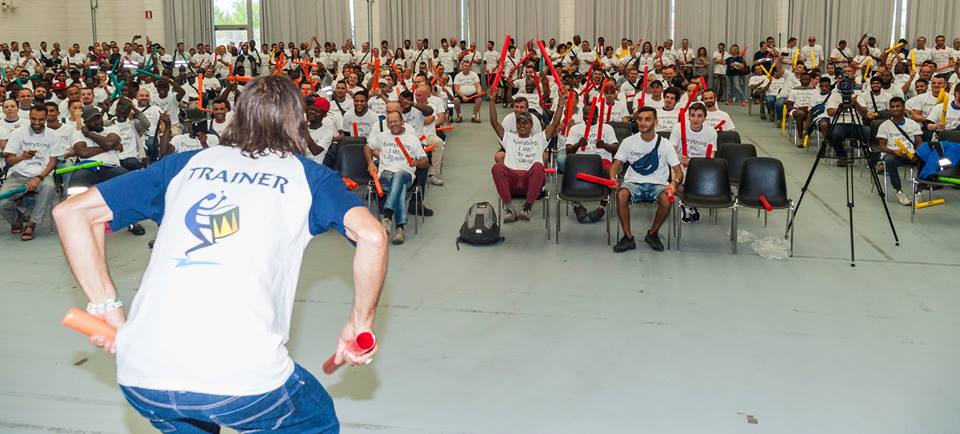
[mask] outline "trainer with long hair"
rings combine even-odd
[[[62,203],[53,212],[70,268],[89,300],[88,310],[118,330],[115,342],[98,335],[90,338],[92,344],[116,355],[118,384],[131,406],[163,432],[215,433],[223,426],[242,432],[307,433],[339,433],[333,402],[316,378],[292,360],[286,349],[298,276],[305,247],[313,236],[334,228],[356,245],[353,267],[355,291],[353,307],[338,339],[334,362],[358,365],[370,363],[377,348],[361,355],[350,352],[348,344],[357,334],[372,330],[387,265],[387,248],[385,230],[334,172],[303,157],[309,140],[301,95],[288,77],[268,76],[251,81],[237,100],[235,116],[221,138],[221,146],[168,155],[146,169],[112,179]],[[114,231],[143,219],[162,221],[150,260],[127,318],[107,268],[104,242],[106,222]]]

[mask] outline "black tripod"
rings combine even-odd
[[[846,182],[846,194],[849,219],[848,218],[850,242],[851,267],[855,267],[854,222],[853,216],[854,200],[854,189],[853,162],[859,159],[865,158],[869,159],[870,152],[869,143],[864,137],[862,127],[862,118],[854,108],[848,97],[844,95],[844,100],[833,115],[825,139],[830,137],[842,116],[847,115],[853,126],[853,135],[856,140],[854,146],[859,146],[866,157],[854,157],[849,154],[845,157],[837,157],[845,162]],[[827,147],[821,145],[809,174],[803,186],[792,217],[787,227],[785,237],[789,234],[793,226],[802,201],[820,162],[825,156]],[[899,239],[890,214],[883,192],[882,186],[875,170],[871,168],[869,172],[883,207],[895,241],[895,245],[899,246]]]

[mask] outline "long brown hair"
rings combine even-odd
[[[293,153],[304,154],[309,136],[308,130],[304,118],[303,98],[290,78],[278,75],[271,75],[257,78],[247,83],[237,100],[233,118],[220,139],[223,145],[239,148],[245,156],[254,158],[273,152],[285,156]]]

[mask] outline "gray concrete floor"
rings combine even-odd
[[[333,235],[320,236],[309,246],[303,266],[290,345],[294,358],[319,376],[334,397],[345,433],[747,433],[956,433],[960,420],[955,410],[960,402],[957,271],[957,191],[944,191],[948,204],[921,211],[917,224],[910,225],[908,208],[889,202],[903,245],[895,247],[879,202],[871,195],[867,175],[857,179],[857,268],[850,268],[842,169],[820,168],[798,218],[796,257],[781,261],[763,259],[742,243],[739,255],[731,256],[726,238],[730,214],[721,213],[718,224],[686,225],[683,252],[654,253],[642,245],[635,251],[615,256],[606,244],[603,225],[578,225],[567,216],[560,246],[546,240],[541,219],[506,226],[503,246],[455,250],[454,241],[467,206],[480,200],[496,201],[489,172],[496,141],[488,125],[463,124],[451,136],[444,175],[447,186],[429,190],[427,203],[438,212],[405,245],[391,248],[390,269],[376,330],[383,349],[370,367],[345,369],[328,378],[318,373],[348,312],[352,292],[350,273],[351,250]],[[86,303],[67,270],[56,237],[47,233],[29,244],[0,234],[4,300],[0,312],[0,432],[135,433],[153,431],[123,400],[115,383],[113,357],[93,350],[83,338],[58,324],[67,307]],[[761,154],[784,160],[792,198],[796,198],[815,155],[789,146],[783,133],[733,107],[734,118],[744,141],[756,144]],[[149,224],[147,238],[115,233],[107,242],[110,267],[124,300],[130,302],[149,256],[145,243],[156,230]],[[775,213],[765,229],[751,212],[743,212],[740,228],[762,236],[782,234],[784,215]],[[650,210],[634,208],[634,229],[649,225]]]

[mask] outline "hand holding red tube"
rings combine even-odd
[[[348,323],[341,332],[337,349],[335,353],[324,363],[323,368],[324,373],[331,374],[344,364],[349,364],[355,366],[368,364],[372,362],[373,356],[378,351],[378,346],[374,334],[369,331],[365,331],[357,333],[352,323]]]

